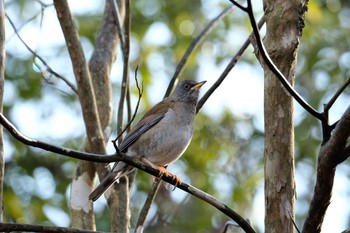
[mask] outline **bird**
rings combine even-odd
[[[199,90],[207,81],[197,82],[193,80],[184,80],[177,86],[171,95],[155,105],[150,109],[130,131],[121,142],[118,149],[121,153],[125,153],[127,156],[140,158],[140,159],[153,167],[160,169],[162,173],[168,173],[177,179],[176,183],[181,183],[180,179],[169,172],[164,167],[174,162],[180,158],[189,145],[193,136],[194,126],[194,121],[196,113],[196,108],[199,96]],[[115,163],[112,169],[89,196],[90,200],[95,201],[111,186],[120,178],[126,175],[136,168],[121,161],[120,161]]]

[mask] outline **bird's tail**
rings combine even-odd
[[[116,163],[112,169],[107,175],[100,183],[93,192],[89,195],[89,199],[93,201],[95,201],[121,177],[127,175],[132,169],[133,171],[133,167],[126,164],[122,162],[118,162],[120,163]]]
[[[118,174],[112,174],[115,173],[111,171],[101,182],[96,188],[89,196],[89,199],[93,201],[95,201],[108,189],[112,186],[119,177]]]

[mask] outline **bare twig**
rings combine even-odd
[[[200,34],[193,39],[190,45],[187,49],[185,53],[182,57],[176,68],[176,69],[171,79],[165,94],[164,98],[168,96],[169,96],[177,82],[180,75],[190,56],[197,47],[200,42],[214,29],[221,19],[222,19],[230,13],[234,8],[235,7],[231,6],[223,10],[218,16],[211,20],[207,26],[200,33]]]
[[[127,95],[127,93],[129,90],[129,62],[130,42],[129,38],[130,28],[130,11],[129,0],[125,0],[125,15],[124,30],[124,34],[123,65],[123,76],[122,80],[120,98],[119,102],[118,111],[117,129],[118,133],[122,131],[123,129],[124,107],[125,100]]]
[[[141,88],[140,86],[137,78],[138,66],[135,71],[135,78],[136,86],[138,90],[138,100],[135,108],[134,113],[129,121],[124,128],[112,142],[114,146],[114,148],[118,151],[117,141],[122,135],[130,126],[134,120],[138,111],[138,110],[143,93],[143,81],[141,84]]]
[[[6,14],[6,17],[14,30],[15,33],[20,40],[23,44],[33,55],[35,57],[38,59],[45,65],[46,69],[42,69],[37,63],[35,63],[39,68],[41,70],[45,70],[50,73],[56,77],[60,79],[67,84],[67,86],[71,88],[74,93],[77,94],[77,90],[75,86],[64,77],[53,70],[45,60],[45,59],[41,57],[41,56],[31,49],[19,34],[19,33],[16,27],[10,17]],[[46,75],[42,72],[43,77],[46,77]]]
[[[42,9],[43,8],[49,7],[54,5],[51,3],[52,4],[47,4],[42,1],[38,0],[34,0],[37,2],[41,5]]]
[[[152,204],[153,203],[157,192],[158,192],[160,185],[161,181],[160,179],[156,179],[153,183],[151,189],[151,191],[149,192],[144,204],[143,208],[142,208],[137,221],[135,229],[135,233],[143,232],[145,222],[150,209]]]
[[[121,46],[122,51],[123,55],[125,51],[125,39],[122,31],[122,27],[120,9],[117,2],[116,1],[118,0],[110,0],[111,2],[112,8],[114,13],[115,19],[116,24],[119,38]]]
[[[250,225],[248,222],[237,213],[226,205],[210,195],[195,187],[185,183],[178,184],[174,176],[163,172],[159,169],[150,166],[142,161],[122,153],[119,154],[107,155],[82,152],[65,148],[59,147],[43,142],[29,138],[20,133],[7,119],[1,112],[0,115],[0,124],[4,126],[11,134],[14,137],[19,141],[27,145],[34,147],[40,148],[44,150],[59,154],[66,156],[83,160],[96,162],[103,163],[109,163],[111,162],[122,161],[146,172],[154,176],[159,177],[162,173],[161,179],[167,182],[188,193],[206,202],[214,207],[236,222],[248,233],[255,233],[254,229]]]
[[[350,84],[350,77],[348,77],[348,79],[346,81],[338,90],[334,95],[328,102],[325,106],[324,109],[324,111],[329,111],[329,110],[333,105],[334,103],[340,95]]]
[[[217,80],[203,96],[199,101],[197,105],[197,112],[201,109],[204,104],[214,91],[220,86],[223,81],[227,76],[232,69],[243,54],[249,45],[250,43],[250,35],[243,44],[239,50],[226,67],[224,71],[222,72],[220,76]],[[259,21],[258,25],[259,29],[262,27],[265,22],[265,18],[263,16]]]

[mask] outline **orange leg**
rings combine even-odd
[[[162,178],[162,177],[165,173],[173,177],[173,180],[175,180],[175,183],[173,191],[175,190],[177,186],[182,184],[182,182],[180,178],[176,175],[172,173],[165,168],[163,167],[159,167],[159,169],[160,169],[162,173],[161,174],[158,178]],[[167,183],[166,187],[167,187],[171,184]]]
[[[175,180],[174,191],[177,186],[182,184],[182,182],[180,178],[176,175],[170,172],[165,168],[154,164],[145,158],[143,156],[142,160],[149,165],[154,168],[160,170],[160,175],[156,178],[161,179],[165,173],[173,177],[173,180]],[[166,187],[170,186],[169,185],[169,183],[168,183]]]

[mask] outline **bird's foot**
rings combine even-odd
[[[154,168],[160,170],[160,174],[156,177],[153,177],[153,182],[156,182],[164,176],[165,173],[173,178],[172,181],[175,181],[173,192],[175,190],[177,186],[182,184],[182,182],[180,178],[176,175],[167,170],[165,167],[159,166],[154,164],[147,159],[143,157],[142,160],[149,165]],[[167,187],[171,184],[167,183],[166,187],[169,188]]]
[[[181,179],[176,175],[172,173],[165,168],[163,167],[158,168],[160,169],[161,173],[159,177],[157,178],[161,179],[162,178],[164,174],[166,174],[170,175],[173,179],[173,181],[175,181],[174,187],[172,191],[174,191],[178,185],[181,185],[182,183]],[[170,184],[171,183],[167,183],[166,186],[166,188],[168,188]]]

